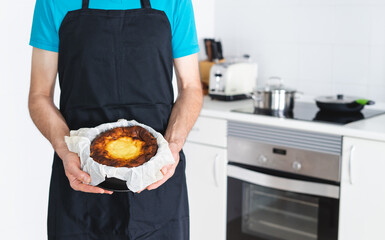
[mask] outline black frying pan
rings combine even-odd
[[[347,97],[341,94],[340,94],[336,96],[325,96],[319,97],[315,99],[316,103],[316,104],[320,109],[320,110],[329,112],[348,113],[357,112],[361,111],[364,107],[366,105],[371,105],[375,104],[375,102],[370,100],[357,98],[355,97]]]
[[[116,178],[108,178],[106,177],[104,182],[103,182],[96,186],[107,190],[108,190],[116,192],[127,192],[131,191],[127,188],[126,181]]]

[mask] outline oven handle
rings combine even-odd
[[[227,168],[227,176],[244,181],[258,185],[270,188],[287,191],[306,194],[314,195],[331,198],[339,199],[339,187],[337,186],[327,184],[311,182],[284,178],[270,175],[254,171],[249,170],[238,166],[228,165]]]

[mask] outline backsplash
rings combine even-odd
[[[248,53],[259,63],[259,73],[257,85],[262,86],[269,76],[281,76],[286,85],[313,96],[336,94],[340,93],[373,99],[373,100],[385,102],[385,0],[236,0],[215,0],[215,36],[223,41],[225,56],[237,56]]]

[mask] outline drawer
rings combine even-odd
[[[196,122],[189,135],[187,141],[205,144],[222,147],[227,147],[227,120],[205,117],[200,116]]]

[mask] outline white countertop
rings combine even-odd
[[[336,125],[328,123],[324,123],[289,119],[241,113],[231,112],[234,109],[253,106],[253,100],[244,100],[227,102],[215,100],[211,100],[208,96],[205,96],[201,116],[220,118],[230,120],[241,121],[250,123],[263,124],[273,126],[310,131],[330,134],[354,137],[381,141],[385,141],[385,114],[358,121],[344,125]],[[312,98],[302,97],[302,99],[295,101],[306,102],[313,101]],[[377,108],[383,109],[384,104],[379,103],[376,107]]]

